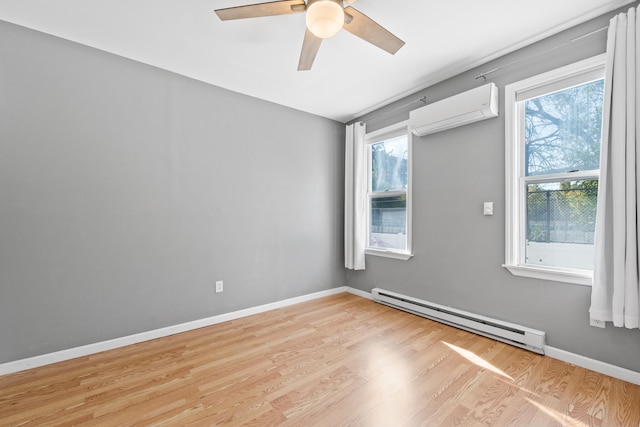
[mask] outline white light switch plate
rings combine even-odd
[[[483,214],[486,215],[493,215],[493,202],[484,202],[484,207]]]

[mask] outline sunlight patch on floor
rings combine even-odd
[[[370,356],[369,362],[370,368],[378,373],[377,379],[382,391],[394,390],[410,382],[411,376],[407,369],[407,363],[403,356],[397,354],[389,348],[384,346],[373,345],[369,347],[368,353]]]
[[[466,359],[478,366],[485,369],[489,370],[493,372],[509,379],[513,381],[514,379],[501,370],[470,351],[456,346],[443,341],[441,342],[450,348]]]
[[[411,414],[420,403],[417,392],[412,384],[415,374],[412,370],[410,360],[408,360],[411,356],[396,352],[393,346],[375,343],[367,346],[367,357],[364,361],[366,368],[366,373],[363,378],[367,378],[364,397],[366,401],[376,403],[369,406],[360,421],[365,425],[378,426],[387,426],[398,425],[399,421]]]

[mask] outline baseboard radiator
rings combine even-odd
[[[374,288],[371,292],[374,300],[380,303],[415,314],[464,330],[465,330],[544,355],[545,332],[540,331],[463,311],[378,288]]]

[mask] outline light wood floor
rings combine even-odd
[[[211,426],[215,425],[378,426],[489,426],[638,426],[640,422],[640,387],[547,357],[542,356],[390,308],[350,294],[341,294],[91,356],[0,377],[0,426],[96,425],[113,426],[136,425]]]

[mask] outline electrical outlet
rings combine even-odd
[[[590,319],[590,325],[595,327],[604,328],[605,328],[605,322],[600,320],[594,319]]]
[[[223,292],[223,281],[216,281],[215,284],[215,291],[216,293],[220,293]]]

